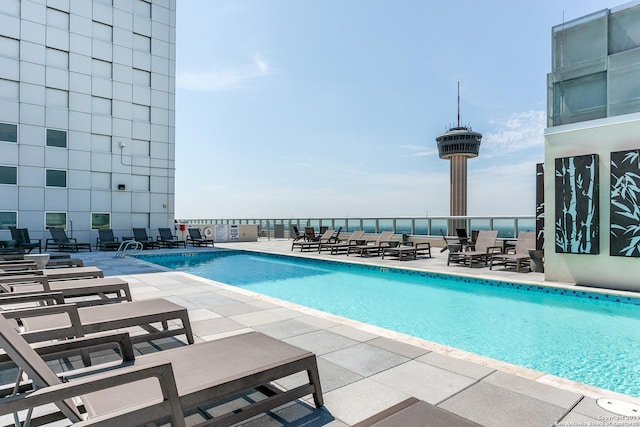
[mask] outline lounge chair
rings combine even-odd
[[[452,252],[450,249],[447,260],[447,266],[452,262],[467,264],[467,262],[470,268],[475,263],[483,262],[488,263],[491,256],[501,253],[503,247],[496,245],[498,230],[480,230],[477,240],[474,245],[467,247],[471,250],[464,251]]]
[[[386,255],[396,257],[401,261],[413,259],[416,260],[418,255],[425,255],[431,258],[431,246],[429,242],[415,242],[417,243],[408,242],[408,244],[391,245],[382,249],[382,259],[384,259]]]
[[[349,237],[346,241],[340,242],[332,242],[322,243],[319,248],[319,251],[328,250],[333,254],[337,254],[342,251],[347,251],[350,246],[356,245],[358,241],[362,240],[364,235],[364,230],[355,230]]]
[[[139,242],[143,245],[143,249],[152,248],[159,248],[159,243],[153,240],[148,237],[145,228],[133,228],[134,239]]]
[[[327,229],[323,234],[314,240],[308,241],[296,241],[292,242],[291,250],[293,251],[295,247],[299,247],[301,252],[314,250],[319,252],[319,248],[322,243],[330,242],[334,235],[334,230]]]
[[[300,233],[297,226],[295,225],[291,225],[290,228],[290,238],[291,238],[295,241],[299,240],[304,239],[305,235]]]
[[[431,404],[411,397],[354,425],[353,427],[421,427],[425,426],[440,427],[478,427],[481,425]]]
[[[368,256],[372,254],[377,256],[382,253],[382,249],[389,246],[389,242],[393,237],[394,233],[391,231],[383,231],[374,242],[368,242],[363,245],[353,245],[348,248],[347,252],[347,256],[352,253],[358,253],[362,256]]]
[[[252,332],[153,353],[135,357],[130,342],[123,336],[76,339],[40,348],[37,353],[19,334],[10,323],[0,315],[0,345],[12,361],[21,368],[32,381],[36,391],[0,400],[0,416],[48,404],[53,402],[71,422],[101,420],[110,425],[136,425],[167,418],[172,426],[185,426],[183,411],[187,411],[256,389],[265,391],[266,398],[254,400],[246,406],[217,416],[212,420],[219,425],[229,425],[237,423],[312,393],[316,407],[323,406],[323,401],[315,354],[256,332]],[[102,345],[109,340],[118,339],[124,364],[114,368],[100,366],[101,371],[73,377],[69,373],[61,380],[45,362],[41,355],[56,354],[85,343]],[[269,383],[296,373],[305,373],[309,381],[285,392],[276,388]],[[88,413],[82,415],[72,398],[78,398]]]
[[[172,233],[170,228],[158,228],[159,234],[158,243],[164,247],[172,248],[173,247],[178,247],[182,246],[186,248],[186,241],[180,240]]]
[[[516,266],[516,272],[520,272],[521,268],[529,265],[531,258],[528,250],[536,250],[536,239],[535,232],[520,232],[515,246],[512,251],[510,248],[507,253],[491,256],[489,263],[490,270],[492,269],[493,265],[502,264],[506,267],[511,266]]]
[[[29,254],[33,249],[38,248],[38,253],[41,253],[41,239],[31,239],[28,232],[28,228],[15,228],[10,228],[11,234],[12,239],[17,242],[17,247],[24,248]]]
[[[128,283],[118,277],[96,278],[68,280],[48,281],[48,276],[29,274],[0,277],[0,292],[15,294],[45,292],[60,292],[67,302],[73,302],[79,307],[128,301],[132,301],[132,297]]]
[[[307,241],[314,241],[317,237],[315,233],[315,229],[312,227],[305,227],[304,239]]]
[[[98,231],[99,235],[97,239],[96,247],[101,250],[105,251],[110,250],[118,250],[121,244],[120,239],[115,237],[112,229],[99,229]]]
[[[58,280],[80,279],[89,278],[100,278],[105,276],[102,270],[93,266],[89,266],[87,267],[51,268],[53,269],[35,270],[29,271],[29,274],[46,276],[49,281]],[[20,276],[25,274],[25,270],[20,270],[16,271],[0,271],[0,277]]]
[[[91,251],[91,247],[90,243],[80,243],[74,238],[69,238],[66,234],[65,230],[61,228],[54,227],[49,229],[51,235],[51,239],[46,239],[45,246],[45,251],[47,251],[50,245],[57,248],[58,251],[65,251],[76,252],[82,249],[85,249]]]
[[[209,239],[202,237],[201,233],[199,228],[188,228],[189,236],[187,240],[189,242],[194,246],[208,246],[210,243],[213,248],[214,244],[214,239]]]
[[[74,304],[57,304],[42,306],[23,307],[27,302],[40,303],[43,299],[50,300],[52,296],[46,292],[44,298],[40,293],[25,295],[17,302],[12,301],[14,295],[0,296],[0,305],[5,311],[0,312],[4,317],[18,320],[24,329],[23,336],[29,342],[39,342],[57,339],[66,339],[96,333],[134,327],[138,327],[147,332],[130,337],[133,343],[146,342],[162,338],[185,335],[188,343],[193,345],[194,339],[186,308],[162,298],[86,307],[79,307]],[[11,309],[15,303],[20,304],[22,308]],[[169,329],[169,323],[180,326]],[[157,328],[154,324],[160,324],[162,328]]]

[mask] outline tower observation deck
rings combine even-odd
[[[450,216],[467,216],[467,159],[477,157],[479,153],[482,136],[482,134],[473,131],[470,127],[460,126],[459,89],[458,92],[458,121],[457,126],[451,128],[446,132],[436,137],[436,140],[440,158],[450,160]],[[467,228],[464,220],[460,221],[452,220],[449,224],[449,234],[455,233],[455,228]]]

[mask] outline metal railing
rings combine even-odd
[[[313,227],[317,230],[324,225],[334,230],[342,227],[342,232],[351,232],[357,230],[363,230],[368,233],[379,233],[383,231],[392,231],[397,234],[405,234],[419,236],[440,235],[440,230],[447,235],[457,235],[453,225],[463,223],[468,233],[474,230],[498,230],[498,237],[511,238],[516,237],[520,231],[535,231],[535,215],[515,215],[513,216],[470,216],[414,217],[373,217],[351,218],[267,218],[201,219],[178,219],[177,222],[195,226],[223,224],[254,224],[259,226],[261,231],[271,235],[275,225],[284,225],[286,231],[290,230],[291,225],[295,225],[301,230],[305,227]]]

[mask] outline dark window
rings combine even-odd
[[[46,186],[51,187],[67,187],[66,178],[66,171],[56,170],[46,170]]]
[[[17,167],[9,166],[0,166],[0,184],[6,184],[17,185]]]
[[[61,131],[57,130],[47,129],[46,138],[46,145],[48,146],[66,148],[67,146],[67,134],[65,131]]]
[[[8,227],[16,227],[17,225],[17,212],[0,212],[0,229],[4,229],[6,230],[10,228]]]
[[[17,125],[14,124],[0,123],[0,141],[11,142],[17,143]]]

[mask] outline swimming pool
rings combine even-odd
[[[320,310],[500,360],[636,397],[640,396],[638,352],[640,348],[640,300],[613,295],[549,288],[532,285],[484,280],[422,272],[236,251],[209,253],[140,256],[144,260]]]

